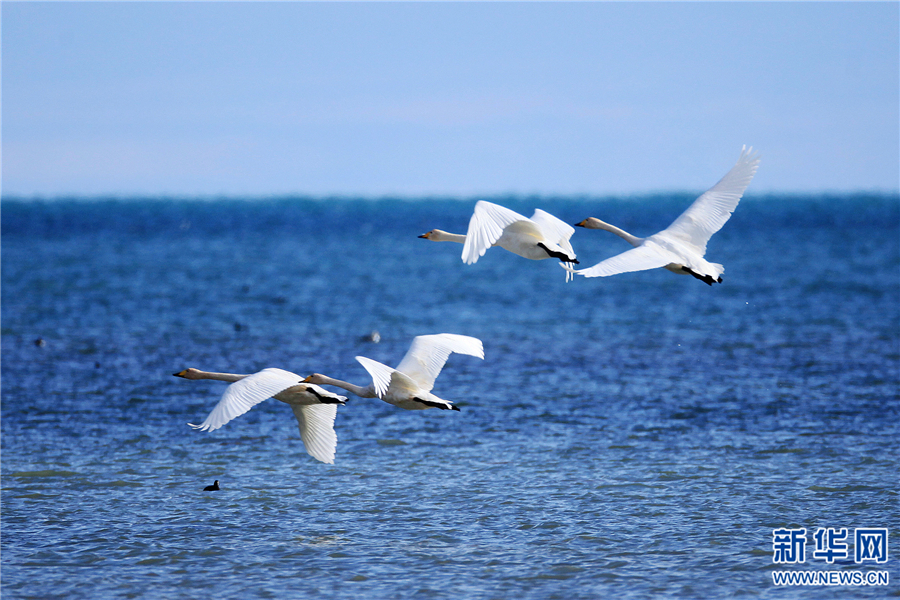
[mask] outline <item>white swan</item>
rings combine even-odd
[[[592,217],[576,225],[590,229],[602,229],[617,234],[635,247],[586,269],[573,271],[587,277],[603,277],[623,273],[663,267],[678,274],[689,274],[708,284],[721,283],[724,267],[720,264],[708,262],[704,257],[708,241],[725,223],[730,217],[757,170],[760,160],[757,155],[751,155],[753,149],[744,146],[736,164],[718,183],[703,194],[667,228],[647,238],[636,237],[619,228]]]
[[[534,260],[556,258],[569,265],[578,263],[575,253],[569,241],[574,232],[574,228],[561,220],[540,209],[536,209],[531,220],[507,208],[485,201],[480,201],[476,205],[466,235],[448,233],[439,229],[434,229],[418,237],[434,241],[446,241],[464,244],[462,259],[466,264],[474,264],[491,246],[499,246],[517,255]],[[572,277],[567,274],[567,282]]]
[[[406,410],[417,410],[431,408],[459,410],[452,402],[440,398],[431,393],[435,380],[452,352],[484,358],[482,342],[474,337],[445,333],[415,337],[408,351],[396,369],[362,356],[355,357],[373,378],[372,384],[363,387],[315,373],[302,380],[306,383],[337,386],[365,398],[379,398],[388,403]]]
[[[196,380],[205,379],[231,382],[217,405],[201,425],[188,424],[193,428],[205,431],[212,431],[222,426],[234,418],[247,412],[255,405],[270,397],[290,405],[298,422],[301,438],[308,453],[321,462],[332,464],[334,460],[337,440],[333,425],[336,414],[336,405],[345,403],[347,398],[325,390],[315,385],[304,383],[299,375],[275,368],[268,368],[251,375],[207,372],[189,368],[174,375],[185,379]]]

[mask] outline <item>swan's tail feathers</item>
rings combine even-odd
[[[714,269],[715,273],[714,278],[717,283],[722,283],[723,280],[721,275],[724,273],[724,266],[720,264],[716,263],[711,263]]]
[[[190,423],[188,423],[189,426],[196,430],[198,430],[205,431],[209,429],[208,425],[197,425]]]

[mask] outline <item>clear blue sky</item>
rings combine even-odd
[[[900,9],[895,3],[33,3],[2,2],[2,194],[38,196],[114,194],[237,195],[301,194],[402,195],[584,194],[599,195],[706,189],[730,168],[744,143],[759,149],[764,160],[748,193],[864,190],[897,191],[900,184]]]

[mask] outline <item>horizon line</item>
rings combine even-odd
[[[297,200],[321,202],[330,201],[403,201],[410,202],[433,201],[455,201],[464,202],[485,199],[524,200],[536,199],[573,201],[588,200],[595,201],[604,200],[650,199],[668,196],[677,197],[702,195],[706,190],[674,190],[667,190],[621,193],[525,193],[453,194],[432,193],[426,194],[394,194],[390,193],[374,194],[332,193],[327,194],[295,193],[259,193],[251,194],[216,193],[193,194],[157,193],[153,194],[139,193],[128,194],[114,193],[80,194],[73,193],[61,194],[0,194],[0,202],[129,201],[195,201],[199,202]],[[803,191],[791,190],[779,191],[771,190],[745,193],[742,199],[765,199],[773,197],[830,197],[845,196],[900,197],[900,189],[890,190],[860,188],[852,190],[817,190]]]

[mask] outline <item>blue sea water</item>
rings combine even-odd
[[[724,283],[714,286],[661,270],[566,283],[556,260],[532,262],[494,248],[473,266],[460,261],[461,246],[416,238],[433,227],[463,233],[474,202],[459,200],[235,200],[6,201],[2,202],[2,592],[3,598],[428,598],[444,599],[655,598],[879,598],[900,596],[900,455],[900,198],[880,195],[746,198],[709,245],[708,259],[725,264]],[[213,408],[226,384],[171,377],[185,367],[247,374],[268,366],[368,383],[356,354],[396,365],[415,336],[443,331],[482,338],[486,359],[452,355],[433,390],[463,410],[401,411],[379,400],[354,398],[337,412],[337,462],[326,466],[305,454],[291,411],[269,400],[211,434],[189,429]],[[594,215],[643,236],[663,228],[691,202],[691,195],[627,198],[511,198],[497,201],[528,215],[538,206],[571,223]],[[889,527],[889,561],[880,565],[813,559],[813,532],[821,528]],[[887,587],[775,587],[773,570],[889,571]],[[572,242],[584,267],[628,248],[624,241],[606,232],[578,229]],[[807,529],[806,563],[773,565],[773,529]],[[217,478],[221,492],[200,491]],[[381,343],[366,340],[377,329]]]

